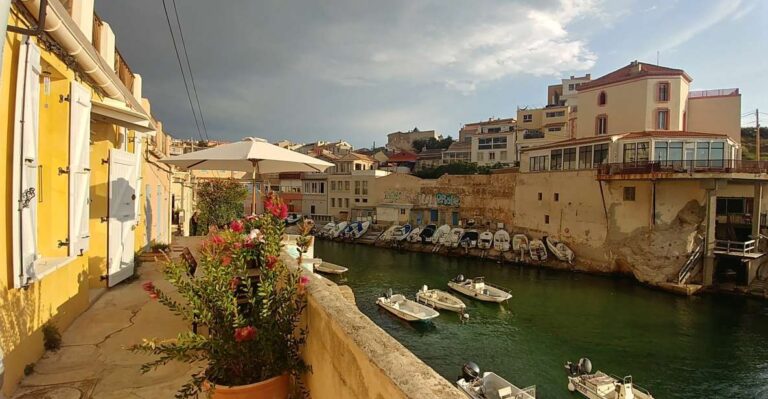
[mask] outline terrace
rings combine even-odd
[[[607,163],[599,165],[597,171],[597,180],[645,180],[668,179],[718,178],[739,179],[748,180],[765,179],[768,172],[768,161],[752,161],[721,159],[705,159],[699,160],[649,161],[638,161],[618,163]]]

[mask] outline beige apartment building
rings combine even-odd
[[[504,119],[490,119],[486,121],[469,124],[473,128],[474,132],[470,135],[466,135],[470,141],[471,145],[470,154],[470,161],[482,166],[500,164],[514,165],[518,161],[516,147],[517,126],[515,118],[506,118]],[[466,130],[468,125],[465,126],[462,131]]]
[[[376,205],[371,196],[372,189],[377,179],[388,175],[391,173],[383,170],[367,169],[360,169],[347,172],[338,172],[335,174],[329,175],[328,180],[329,187],[328,196],[328,211],[331,216],[339,220],[354,220],[371,218],[375,215]]]
[[[301,210],[302,214],[309,217],[317,223],[332,221],[332,217],[329,212],[328,201],[328,173],[303,173],[301,179],[303,190],[303,195],[301,201],[302,205]]]
[[[390,151],[414,151],[413,145],[414,141],[421,140],[427,140],[431,138],[438,139],[442,137],[434,130],[430,130],[422,131],[415,128],[413,130],[405,132],[394,132],[387,135],[388,139],[388,142],[386,146]]]

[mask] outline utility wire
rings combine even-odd
[[[195,110],[192,101],[186,78],[182,64],[181,59],[176,42],[168,12],[165,0],[162,0],[163,5],[167,22],[173,45],[182,76],[186,91],[189,102],[190,108],[191,108],[199,136],[201,140],[205,140],[203,137]]]
[[[172,0],[174,11],[178,25],[182,46],[185,56],[194,92],[198,110],[202,124],[203,129],[206,139],[209,139],[209,137],[203,114],[203,111],[199,99],[195,81],[190,61],[188,55],[187,47],[186,46],[181,23],[177,9],[175,0]]]

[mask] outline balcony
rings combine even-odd
[[[523,139],[533,139],[544,138],[545,136],[544,132],[537,130],[526,130],[523,134]]]
[[[717,97],[720,96],[734,96],[739,95],[739,88],[729,88],[725,89],[702,90],[698,91],[690,91],[687,98]]]
[[[670,179],[701,178],[723,178],[753,180],[758,179],[764,180],[768,179],[768,161],[757,161],[729,160],[697,160],[675,161],[642,161],[622,163],[610,163],[599,165],[597,173],[598,180],[625,180]]]
[[[124,58],[117,48],[115,51],[115,71],[118,75],[119,79],[130,92],[133,93],[133,91],[135,76],[126,62]]]

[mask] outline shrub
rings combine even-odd
[[[214,180],[210,181],[205,181],[199,184],[197,194],[197,208],[199,212],[197,220],[198,225],[197,234],[204,235],[208,233],[209,226],[223,227],[227,223],[232,220],[242,218],[244,214],[244,202],[248,193],[247,189],[240,183],[234,180]]]
[[[43,325],[42,329],[44,345],[44,349],[51,351],[56,351],[60,349],[62,340],[60,331],[52,322],[48,322]]]

